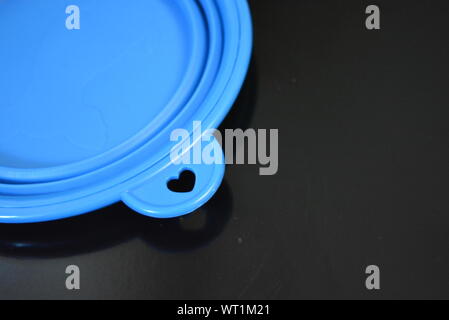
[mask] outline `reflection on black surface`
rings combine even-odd
[[[165,220],[148,218],[135,213],[123,204],[119,203],[97,211],[80,216],[58,221],[33,224],[12,225],[0,224],[0,255],[42,258],[63,257],[98,251],[124,242],[134,238],[140,238],[150,245],[161,250],[173,252],[192,250],[207,245],[223,231],[232,214],[232,197],[230,187],[225,180],[216,195],[204,206],[190,215],[178,218]],[[253,59],[245,82],[238,98],[232,110],[222,124],[221,129],[247,129],[251,121],[256,103],[257,89],[257,80],[256,67]]]
[[[140,238],[150,245],[159,249],[169,251],[188,251],[206,245],[220,234],[228,222],[232,209],[232,199],[229,187],[225,181],[213,199],[201,208],[189,215],[179,218],[163,220],[150,218],[137,214],[121,203],[81,216],[58,221],[34,224],[12,225],[0,224],[0,255],[43,258],[70,256],[98,251],[121,243],[134,238]]]
[[[201,247],[206,245],[220,234],[229,220],[232,212],[232,195],[228,184],[225,181],[215,196],[205,205],[193,213],[184,217],[166,220],[153,220],[152,223],[146,223],[141,231],[142,238],[150,245],[165,251],[186,251]]]

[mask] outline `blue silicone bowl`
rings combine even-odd
[[[0,223],[25,223],[47,221],[79,215],[121,201],[139,213],[156,218],[170,218],[190,213],[208,201],[220,186],[224,172],[224,164],[174,165],[170,158],[170,151],[177,145],[169,139],[174,130],[183,128],[193,134],[192,122],[201,121],[203,131],[218,127],[235,101],[247,72],[252,49],[252,29],[249,8],[246,0],[120,0],[106,1],[78,0],[80,29],[69,30],[66,26],[68,1],[59,0],[2,0],[0,7]],[[184,193],[173,192],[167,186],[168,181],[175,179],[185,170],[194,172],[196,179],[193,191]],[[191,149],[199,141],[191,140]]]

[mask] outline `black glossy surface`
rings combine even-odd
[[[225,123],[223,128],[280,128],[280,171],[273,177],[259,177],[257,166],[228,166],[225,182],[217,196],[197,214],[181,219],[162,221],[141,217],[120,204],[79,218],[37,225],[0,226],[0,298],[38,298],[207,299],[392,298],[449,298],[449,147],[448,143],[449,71],[448,50],[449,2],[445,0],[417,1],[375,1],[382,9],[382,31],[367,31],[364,26],[366,1],[251,0],[255,29],[255,53],[250,75],[237,105]],[[369,293],[365,288],[365,267],[372,264],[380,265],[382,290]],[[76,263],[81,269],[81,291],[73,292],[65,290],[65,267]]]

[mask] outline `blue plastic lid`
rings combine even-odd
[[[206,202],[219,187],[224,174],[224,164],[173,165],[169,154],[175,143],[169,140],[174,129],[182,128],[191,131],[193,121],[201,121],[203,130],[217,127],[233,104],[245,77],[251,53],[252,33],[249,10],[246,0],[121,0],[107,1],[77,0],[76,8],[79,12],[79,26],[71,30],[65,23],[72,13],[66,1],[44,0],[2,0],[0,7],[0,222],[21,223],[59,219],[88,212],[121,200],[138,212],[153,217],[173,217],[191,212]],[[177,193],[167,189],[167,182],[186,170],[192,171],[197,178],[192,192]]]

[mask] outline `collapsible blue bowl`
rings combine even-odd
[[[201,121],[203,131],[218,127],[235,101],[245,77],[251,55],[252,33],[250,14],[246,0],[76,0],[79,11],[79,28],[69,28],[67,24],[74,16],[69,7],[72,3],[64,0],[2,0],[0,4],[0,223],[23,223],[47,221],[79,215],[121,201],[139,213],[158,218],[168,218],[190,213],[209,200],[221,184],[224,172],[224,160],[210,164],[174,165],[169,154],[179,142],[170,141],[171,134],[177,129],[185,129],[193,136],[193,121]],[[194,172],[196,179],[193,191],[184,193],[171,191],[166,184],[186,170]],[[195,148],[199,139],[189,139],[191,148]]]

